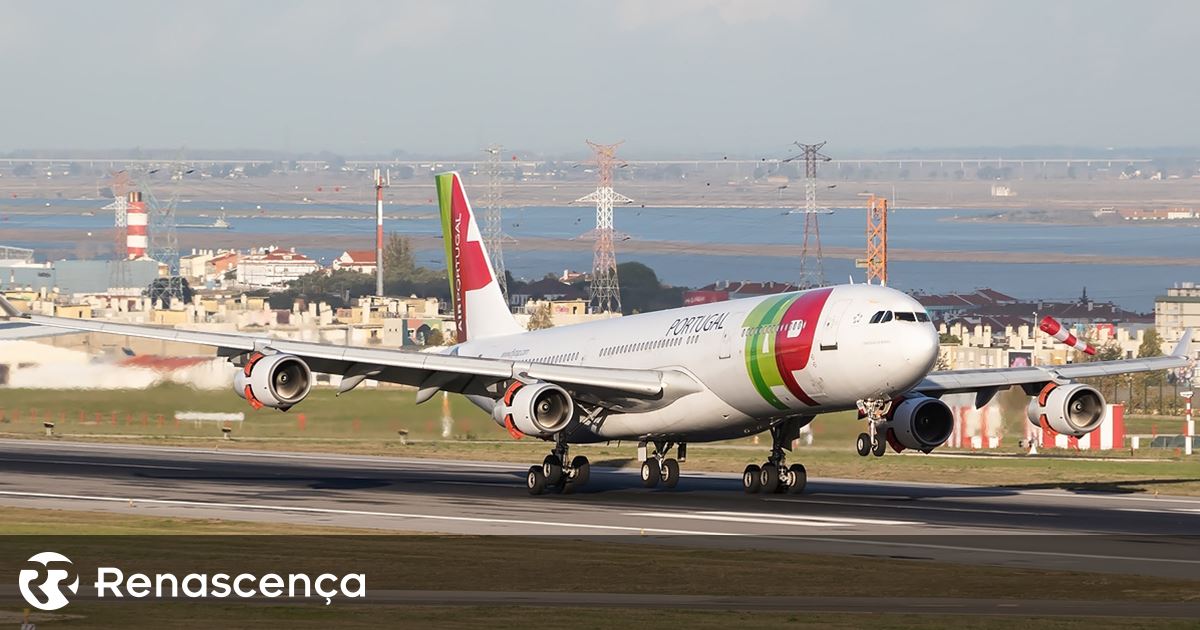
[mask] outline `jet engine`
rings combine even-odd
[[[575,407],[572,397],[562,388],[551,383],[541,382],[525,384],[518,381],[509,387],[493,409],[493,419],[511,431],[516,430],[522,434],[542,438],[550,437],[567,427],[575,417]]]
[[[1080,437],[1098,428],[1104,418],[1106,406],[1105,400],[1099,391],[1092,387],[1081,384],[1066,384],[1048,383],[1030,403],[1026,411],[1030,422],[1038,426],[1047,426],[1055,432],[1073,437]]]
[[[257,409],[265,406],[285,411],[301,401],[308,395],[312,385],[312,373],[307,364],[297,356],[285,354],[277,354],[265,355],[257,353],[251,356],[235,376],[234,383],[235,392]]]
[[[904,398],[893,405],[887,425],[891,437],[903,447],[927,452],[943,444],[951,435],[954,425],[953,415],[949,407],[942,400],[919,395]]]

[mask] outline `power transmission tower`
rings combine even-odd
[[[503,296],[508,299],[505,264],[503,254],[503,245],[505,237],[502,226],[502,213],[501,160],[502,146],[497,144],[483,149],[488,155],[485,165],[484,172],[488,178],[488,186],[484,202],[484,228],[483,239],[490,256],[492,267]]]
[[[173,183],[171,194],[165,203],[155,195],[151,186],[149,176],[155,174],[162,169],[157,168],[144,172],[140,178],[140,186],[149,211],[149,244],[147,254],[149,258],[167,266],[168,274],[164,282],[156,284],[156,297],[161,297],[165,307],[169,305],[169,298],[182,299],[185,294],[183,288],[183,279],[180,275],[180,265],[177,234],[177,208],[179,200],[181,183],[186,175],[195,172],[180,160],[170,167],[170,179]]]
[[[787,162],[800,159],[805,161],[805,205],[802,211],[805,216],[805,222],[800,264],[800,288],[808,288],[825,285],[818,216],[824,211],[818,207],[816,200],[816,178],[818,161],[831,161],[830,157],[820,153],[820,149],[827,143],[823,141],[817,144],[794,143],[801,152],[782,161]]]
[[[113,259],[110,263],[109,292],[114,293],[121,291],[128,291],[131,281],[127,250],[127,228],[128,196],[131,187],[129,173],[125,170],[110,173],[110,183],[109,187],[114,197],[114,201],[101,208],[105,210],[113,210],[114,217]]]
[[[590,289],[590,308],[593,313],[621,313],[620,293],[614,247],[613,208],[615,203],[631,203],[632,199],[615,192],[612,187],[612,174],[616,150],[622,142],[606,145],[595,143],[589,140],[587,144],[591,147],[599,175],[599,185],[595,191],[577,200],[576,203],[594,202],[596,209],[596,226],[593,233],[595,239],[592,278]]]

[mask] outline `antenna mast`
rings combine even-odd
[[[384,250],[383,227],[383,188],[390,186],[390,172],[376,168],[374,172],[374,181],[376,196],[376,275],[376,296],[382,298],[384,294]]]

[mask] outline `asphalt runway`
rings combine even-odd
[[[103,511],[128,514],[298,523],[409,532],[541,536],[627,536],[632,541],[934,560],[960,563],[1195,578],[1200,575],[1200,498],[832,479],[812,479],[803,495],[745,495],[738,475],[686,472],[677,489],[642,489],[636,471],[593,467],[589,486],[573,495],[528,496],[524,483],[525,465],[506,463],[113,445],[47,440],[0,440],[0,506]]]

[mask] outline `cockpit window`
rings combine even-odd
[[[893,315],[891,311],[885,311],[880,319],[880,323],[884,323],[892,321]]]
[[[895,315],[896,320],[903,321],[916,322],[916,315],[912,312],[896,312]]]
[[[916,318],[918,322],[929,322],[930,318],[928,314],[924,311],[920,311],[916,313]]]
[[[883,311],[877,311],[870,319],[868,324],[875,324],[880,322],[885,312]]]

